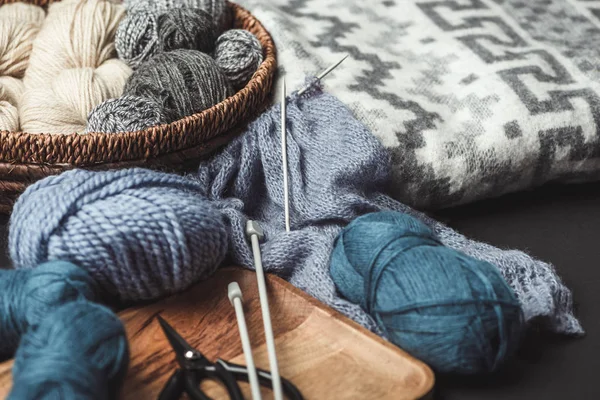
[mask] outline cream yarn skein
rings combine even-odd
[[[104,0],[66,0],[50,4],[47,16],[33,45],[29,67],[26,72],[24,80],[27,89],[42,85],[48,85],[50,79],[67,69],[78,68],[96,68],[108,59],[116,56],[114,40],[116,30],[125,13],[124,7]]]
[[[0,75],[22,78],[28,65],[33,42],[39,31],[45,16],[45,12],[41,7],[29,4],[21,3],[5,4],[0,7]]]
[[[63,133],[84,132],[89,112],[102,102],[110,98],[118,97],[122,94],[124,85],[132,71],[125,63],[115,58],[116,53],[114,45],[115,32],[125,12],[123,6],[104,0],[66,0],[50,4],[48,14],[33,45],[29,66],[25,74],[25,92],[19,105],[21,130],[31,133]]]
[[[21,128],[28,133],[58,133],[67,134],[76,132],[84,133],[89,112],[101,103],[110,98],[119,97],[123,92],[123,88],[132,71],[124,62],[116,59],[109,59],[96,69],[88,68],[67,69],[52,80],[52,84],[48,87],[27,90],[23,97],[20,108]]]
[[[21,80],[9,76],[0,77],[0,131],[15,131],[19,130],[19,115],[17,107],[18,102],[24,90],[23,84]]]

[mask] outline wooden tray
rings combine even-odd
[[[293,382],[307,399],[407,399],[430,398],[434,382],[434,374],[426,365],[275,276],[269,275],[267,283],[279,364],[282,375]],[[245,312],[256,364],[259,368],[269,369],[255,276],[253,272],[236,268],[221,269],[213,278],[186,292],[144,307],[126,310],[119,315],[125,324],[130,343],[131,355],[130,369],[122,393],[122,399],[155,399],[166,381],[176,367],[174,355],[155,318],[159,314],[177,329],[186,340],[212,360],[219,358],[245,365],[233,307],[227,297],[227,284],[237,280],[243,292]],[[4,398],[10,391],[10,361],[0,365],[0,398]],[[227,399],[226,392],[217,384],[209,383],[202,386],[212,398]],[[243,383],[245,398],[250,399],[249,387]],[[272,398],[271,391],[264,389],[263,398]]]

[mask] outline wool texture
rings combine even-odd
[[[214,55],[216,62],[227,77],[235,89],[238,90],[246,85],[263,61],[263,53],[261,44],[255,36],[248,31],[239,29],[232,29],[222,34],[217,40]]]
[[[443,244],[478,260],[488,262],[495,266],[514,291],[522,307],[526,322],[538,318],[546,321],[544,326],[555,332],[570,334],[582,334],[582,328],[573,314],[572,294],[562,282],[551,265],[534,259],[521,251],[503,250],[469,239],[438,222],[382,194],[389,182],[389,154],[363,124],[357,121],[339,100],[314,86],[302,98],[294,94],[289,98],[287,109],[287,154],[289,174],[291,232],[286,234],[284,224],[284,197],[282,188],[281,119],[280,106],[274,106],[249,125],[248,130],[231,142],[211,159],[200,164],[198,177],[207,197],[218,204],[230,224],[230,253],[236,263],[253,269],[252,252],[244,233],[246,221],[250,219],[258,221],[265,231],[266,239],[261,245],[263,264],[266,270],[286,277],[291,283],[370,329],[377,329],[373,319],[359,306],[339,297],[328,268],[334,241],[344,226],[362,214],[384,210],[400,211],[414,216],[429,226]]]
[[[87,301],[74,301],[59,307],[48,314],[39,325],[29,330],[23,337],[16,354],[12,370],[13,384],[8,399],[13,400],[34,399],[45,400],[58,399],[105,400],[118,398],[118,391],[126,375],[129,362],[129,349],[124,327],[117,315],[107,308]]]
[[[228,239],[227,229],[218,210],[197,194],[200,190],[198,184],[179,176],[141,169],[94,172],[83,170],[73,170],[43,179],[28,187],[15,204],[10,220],[9,249],[13,265],[18,269],[32,269],[44,261],[63,260],[72,262],[87,271],[98,284],[103,294],[118,302],[150,300],[176,293],[211,275],[221,263],[226,255]]]
[[[0,76],[11,76],[17,78],[22,78],[29,63],[29,57],[32,50],[33,42],[38,33],[45,15],[44,11],[41,7],[29,4],[21,3],[14,3],[0,6]]]
[[[119,58],[127,63],[130,67],[135,68],[142,62],[146,61],[158,52],[158,14],[155,10],[139,9],[140,10],[130,11],[120,24],[117,30],[115,40],[115,45]]]
[[[0,361],[8,356],[12,357],[18,345],[22,335],[28,330],[37,327],[50,312],[68,302],[83,300],[95,300],[97,286],[88,273],[82,269],[70,263],[61,261],[56,261],[43,264],[32,270],[10,270],[0,269]]]
[[[534,187],[552,181],[596,180],[600,178],[600,70],[597,66],[600,58],[600,15],[596,2],[583,0],[549,0],[545,1],[491,0],[450,1],[426,0],[392,1],[334,0],[236,0],[254,14],[271,34],[277,47],[278,59],[290,87],[301,84],[306,73],[317,73],[349,53],[350,58],[326,78],[329,90],[352,109],[353,115],[366,125],[392,153],[392,195],[406,204],[422,209],[434,209]]]
[[[89,114],[85,133],[98,132],[112,133],[123,132],[132,132],[139,131],[154,126],[166,123],[167,119],[163,112],[162,107],[153,100],[143,97],[126,95],[119,98],[111,99],[107,100],[99,105]]]
[[[344,297],[359,305],[373,317],[377,325],[392,342],[426,363],[437,372],[461,374],[484,374],[498,370],[514,355],[521,341],[523,328],[523,319],[520,306],[513,292],[493,265],[473,258],[443,245],[430,228],[411,215],[397,212],[384,211],[364,215],[354,220],[344,228],[336,240],[330,263],[330,271],[337,288]]]
[[[197,50],[208,53],[213,50],[215,40],[217,36],[211,17],[206,11],[199,9],[180,8],[166,9],[142,9],[132,10],[121,23],[116,34],[115,44],[119,58],[125,61],[133,68],[137,68],[139,64],[148,60],[156,54],[177,49],[184,49]]]
[[[0,130],[13,131],[19,130],[19,119],[18,104],[24,91],[24,86],[21,80],[19,79],[8,76],[0,76]]]
[[[232,24],[232,13],[228,6],[226,0],[124,0],[124,5],[130,12],[142,9],[153,10],[166,10],[176,8],[193,8],[200,9],[209,13],[213,22],[217,35],[230,28]]]
[[[171,122],[207,109],[220,102],[234,93],[233,88],[226,77],[211,57],[199,51],[178,49],[170,52],[158,54],[146,62],[141,64],[134,72],[126,83],[124,90],[125,94],[149,98],[162,105],[167,119]]]
[[[68,69],[62,72],[52,80],[50,86],[26,89],[23,95],[20,107],[21,128],[29,133],[50,133],[57,134],[84,133],[89,113],[105,100],[119,96],[123,93],[124,86],[132,71],[126,64],[117,59],[109,59],[97,68],[86,68]]]
[[[87,117],[92,109],[107,99],[120,96],[126,81],[131,73],[131,69],[122,61],[115,59],[114,36],[118,25],[124,15],[125,10],[122,6],[103,0],[67,0],[51,4],[41,29],[34,41],[28,67],[24,78],[25,90],[19,106],[21,128],[30,133],[82,133],[85,129]]]

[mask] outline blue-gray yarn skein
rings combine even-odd
[[[68,302],[79,300],[94,300],[96,296],[97,286],[88,273],[82,269],[68,262],[60,261],[44,263],[33,270],[8,270],[0,269],[0,360],[11,357],[14,353],[22,336],[27,330],[35,327],[54,309]]]
[[[177,8],[194,8],[204,10],[210,15],[217,33],[217,36],[224,31],[231,28],[233,17],[231,10],[227,5],[226,0],[124,0],[124,4],[130,13],[145,9],[148,10],[162,11]]]
[[[28,330],[22,339],[16,354],[12,372],[13,384],[8,400],[46,400],[63,399],[92,400],[110,400],[118,398],[118,392],[127,372],[129,360],[129,352],[126,334],[122,323],[112,311],[102,306],[85,301],[74,301],[66,304],[50,312],[38,326]]]
[[[207,53],[213,52],[217,33],[210,16],[205,10],[186,8],[175,8],[165,10],[141,9],[130,12],[120,23],[115,38],[115,45],[118,56],[134,69],[138,67],[140,63],[147,61],[153,56],[159,53],[180,49],[198,50]]]
[[[367,327],[377,331],[377,324],[360,306],[340,297],[329,273],[329,260],[335,239],[344,226],[365,213],[386,210],[400,211],[415,216],[431,228],[443,244],[478,260],[488,262],[496,267],[514,291],[522,307],[526,321],[543,320],[545,328],[558,333],[580,334],[584,331],[573,313],[572,295],[550,264],[535,259],[520,251],[499,249],[467,238],[441,223],[400,203],[385,195],[391,171],[389,153],[365,126],[359,122],[342,102],[314,86],[300,97],[295,93],[288,98],[287,114],[287,154],[290,196],[291,232],[286,234],[284,223],[284,194],[282,186],[281,119],[280,105],[274,106],[252,122],[244,132],[211,158],[200,163],[198,177],[210,200],[217,202],[226,216],[231,230],[231,255],[235,263],[253,268],[252,252],[244,233],[247,218],[258,221],[265,231],[266,239],[261,245],[263,264],[266,270],[288,278],[291,283]]]
[[[337,237],[330,263],[330,271],[334,282],[342,295],[368,312],[391,341],[440,373],[469,374],[491,373],[499,369],[518,349],[524,325],[520,306],[514,294],[495,267],[486,262],[477,260],[442,244],[430,228],[416,218],[404,213],[386,211],[364,215],[352,221]]]
[[[103,291],[117,300],[125,302],[154,299],[181,291],[212,274],[227,255],[228,235],[221,213],[201,196],[202,187],[184,177],[142,169],[124,170],[96,172],[81,170],[74,170],[46,178],[30,186],[17,200],[10,219],[9,246],[11,258],[16,268],[32,268],[48,260],[68,260],[88,271]]]
[[[263,53],[261,44],[253,34],[248,31],[239,29],[232,29],[222,34],[217,40],[214,55],[216,62],[227,77],[235,89],[238,90],[246,85],[263,61]]]
[[[95,107],[89,114],[85,132],[87,133],[96,132],[112,133],[125,132],[132,132],[167,123],[167,119],[163,112],[162,107],[152,99],[136,96],[130,96],[126,95],[119,98],[109,99]]]
[[[162,106],[169,123],[205,110],[233,95],[234,91],[229,81],[212,58],[208,55],[199,51],[178,49],[170,52],[158,54],[140,65],[129,78],[124,89],[124,94],[145,97],[153,100]]]

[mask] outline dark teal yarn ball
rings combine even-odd
[[[26,270],[0,270],[0,359],[12,356],[22,336],[29,328],[37,326],[52,310],[68,302],[79,300],[94,300],[97,289],[95,282],[86,271],[68,262],[58,261],[43,263],[34,269]]]
[[[442,373],[473,374],[496,371],[517,350],[523,326],[522,310],[514,294],[495,267],[486,262],[479,261],[441,244],[432,230],[415,218],[399,212],[380,212],[365,215],[353,221],[339,234],[331,257],[330,272],[338,289],[347,299],[360,305],[369,313],[391,341],[428,364],[435,370]]]
[[[64,305],[49,313],[38,326],[29,329],[22,339],[15,357],[13,369],[13,387],[8,398],[13,400],[36,399],[72,399],[85,400],[116,399],[119,388],[126,374],[129,357],[127,340],[122,323],[112,311],[102,306],[86,301],[75,301]]]

